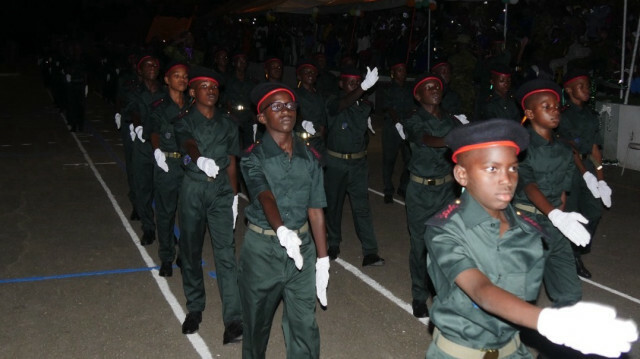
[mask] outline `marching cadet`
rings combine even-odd
[[[490,70],[490,92],[487,98],[479,104],[479,112],[478,119],[483,120],[497,118],[511,119],[519,122],[521,118],[521,112],[518,108],[511,90],[512,71],[509,67],[500,63],[494,63]]]
[[[140,84],[132,93],[132,98],[129,102],[127,110],[132,121],[132,130],[130,134],[133,142],[132,155],[132,167],[135,196],[135,208],[142,222],[143,236],[140,242],[142,246],[151,244],[155,239],[155,231],[156,227],[152,205],[153,197],[153,177],[155,162],[152,147],[149,138],[151,131],[150,115],[155,104],[166,96],[166,90],[157,78],[159,73],[159,61],[155,56],[145,55],[138,60],[137,68],[142,80]]]
[[[574,176],[570,191],[567,197],[566,206],[567,210],[579,212],[589,221],[586,227],[593,239],[598,224],[603,212],[603,205],[610,208],[612,191],[605,181],[602,163],[602,155],[600,149],[602,142],[597,114],[590,109],[588,104],[590,97],[590,81],[588,73],[574,68],[568,72],[563,81],[564,91],[570,102],[563,108],[562,119],[558,128],[559,135],[570,143],[574,150],[574,161],[579,172]],[[578,275],[585,278],[591,278],[591,273],[584,265],[581,259],[581,254],[590,252],[591,244],[582,249],[572,244]]]
[[[560,343],[584,352],[614,357],[630,350],[631,343],[637,340],[638,332],[634,321],[618,319],[613,308],[596,303],[580,302],[573,306],[559,309],[538,307],[528,303],[538,297],[544,266],[543,241],[547,239],[544,232],[536,222],[518,213],[510,204],[518,183],[518,153],[526,148],[529,141],[527,130],[507,118],[473,123],[453,129],[444,140],[453,152],[452,159],[456,164],[453,171],[456,181],[466,189],[459,200],[455,200],[428,221],[425,239],[428,250],[428,269],[437,292],[431,311],[431,320],[434,324],[433,340],[425,356],[430,359],[511,358],[534,358],[520,340],[518,331],[520,327],[531,328],[555,343]]]
[[[409,145],[405,140],[405,135],[402,128],[404,121],[417,110],[412,94],[412,87],[406,82],[407,72],[407,68],[404,61],[399,61],[392,64],[390,71],[391,82],[389,86],[383,89],[383,93],[380,97],[380,103],[379,107],[384,115],[382,135],[383,163],[383,170],[382,168],[384,203],[393,203],[394,187],[392,177],[399,151],[403,161],[403,169],[401,174],[397,192],[401,197],[405,197],[409,179],[409,175],[407,167],[411,156]]]
[[[254,113],[251,108],[249,94],[256,84],[254,80],[249,77],[246,70],[247,70],[248,63],[246,54],[239,53],[232,56],[232,62],[233,70],[228,76],[228,81],[225,85],[227,108],[233,118],[238,123],[241,149],[245,149],[253,143],[253,135]]]
[[[318,326],[315,318],[316,296],[322,306],[327,306],[327,289],[330,265],[327,250],[325,222],[323,209],[326,205],[322,170],[315,151],[311,149],[309,144],[292,134],[296,119],[297,98],[287,85],[269,82],[258,85],[251,93],[252,101],[256,104],[258,121],[266,126],[266,132],[260,142],[247,149],[240,164],[251,200],[245,211],[248,224],[240,256],[240,288],[242,296],[244,325],[243,359],[264,358],[274,314],[279,303],[283,301],[283,327],[287,358],[320,358],[320,342]]]
[[[325,180],[325,190],[327,197],[327,234],[329,246],[328,252],[331,259],[337,258],[340,252],[342,214],[345,196],[349,195],[356,232],[362,246],[363,266],[384,266],[384,259],[379,256],[368,197],[368,168],[367,153],[368,137],[367,128],[371,126],[369,118],[373,106],[362,98],[366,91],[376,84],[378,77],[378,69],[368,70],[364,80],[357,69],[351,67],[343,70],[340,77],[339,86],[342,90],[339,96],[331,96],[327,103],[328,114],[327,135],[327,150]]]
[[[320,93],[324,98],[328,98],[331,95],[335,94],[339,90],[337,77],[330,71],[327,65],[327,59],[324,53],[319,52],[315,55],[315,59],[318,71],[317,81],[315,86],[318,93]]]
[[[158,242],[158,254],[161,264],[159,275],[165,277],[170,277],[173,273],[172,264],[176,256],[175,246],[176,242],[174,231],[179,192],[184,174],[181,164],[182,155],[175,136],[174,126],[187,112],[189,105],[189,100],[185,93],[189,78],[188,72],[189,66],[185,63],[175,61],[168,66],[164,76],[164,81],[168,88],[168,95],[156,103],[150,118],[150,138],[156,165],[154,169],[154,195]]]
[[[462,101],[460,96],[451,86],[452,69],[450,63],[445,60],[441,60],[435,62],[430,71],[434,74],[440,76],[444,83],[445,88],[443,94],[443,98],[440,105],[444,111],[450,114],[462,114]]]
[[[410,181],[407,187],[406,202],[407,219],[410,235],[410,254],[409,261],[411,278],[412,306],[414,316],[420,318],[429,316],[426,301],[430,295],[426,263],[427,249],[424,241],[425,221],[448,203],[455,198],[455,189],[451,173],[453,165],[445,155],[447,151],[444,142],[444,137],[453,129],[457,122],[452,116],[444,112],[440,106],[444,85],[441,78],[433,74],[427,73],[418,78],[413,88],[413,96],[420,105],[416,113],[406,120],[405,128],[412,154],[408,167],[410,174]]]
[[[223,345],[238,340],[242,337],[242,315],[237,276],[234,233],[238,204],[238,184],[236,170],[236,157],[239,151],[237,126],[228,115],[216,107],[219,95],[220,80],[217,74],[204,68],[190,69],[189,96],[196,99],[188,114],[175,124],[176,137],[186,156],[183,160],[185,172],[180,193],[181,199],[179,203],[179,222],[181,233],[179,244],[183,285],[188,313],[182,325],[182,333],[189,334],[196,332],[199,328],[206,302],[202,268],[202,251],[206,227],[208,227],[213,248],[218,287],[222,304],[222,312],[225,329],[223,337]]]
[[[270,82],[274,82],[279,83],[282,81],[283,73],[283,61],[276,57],[270,57],[265,60],[264,65],[265,81]]]
[[[326,145],[324,139],[326,135],[327,119],[326,106],[323,96],[317,91],[316,87],[318,70],[314,62],[303,60],[297,66],[296,72],[299,83],[298,87],[294,90],[297,101],[300,107],[294,133],[310,144],[313,149],[319,152],[321,164],[324,166],[326,154]]]

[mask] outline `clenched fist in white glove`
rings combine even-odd
[[[367,124],[368,128],[371,132],[371,133],[375,135],[376,134],[373,128],[372,123],[371,117],[369,116],[367,120]]]
[[[406,137],[403,126],[402,124],[398,122],[398,123],[395,124],[395,127],[400,137],[401,137],[403,141],[404,139],[405,141]]]
[[[232,207],[233,217],[233,228],[234,230],[236,226],[236,222],[238,214],[238,194],[236,194],[233,199]]]
[[[215,178],[219,172],[219,168],[213,159],[207,158],[203,156],[200,156],[196,162],[198,168],[202,170],[207,176]]]
[[[610,208],[612,204],[611,198],[612,192],[611,188],[610,188],[604,180],[600,180],[599,182],[598,180],[598,190],[600,194],[601,199],[604,205],[608,208]]]
[[[327,306],[327,291],[329,276],[330,261],[328,256],[317,259],[316,264],[316,287],[317,297],[321,305],[325,307]]]
[[[303,120],[301,124],[301,125],[305,131],[309,133],[311,135],[315,135],[316,133],[316,131],[312,122],[311,121]]]
[[[129,127],[131,140],[134,141],[136,136],[136,134],[134,130],[134,125],[132,124],[130,124]]]
[[[599,198],[602,196],[601,195],[598,188],[598,180],[591,172],[587,171],[583,174],[583,178],[588,188],[591,192],[594,198]]]
[[[159,168],[160,168],[165,172],[169,172],[169,168],[166,162],[166,156],[164,152],[160,149],[158,148],[154,150],[154,156],[157,164]]]
[[[366,91],[370,88],[375,85],[375,84],[378,80],[378,70],[376,66],[372,71],[368,66],[367,68],[367,72],[363,81],[362,81],[360,87],[361,85],[362,90]]]
[[[631,343],[638,339],[638,331],[635,323],[630,320],[623,320],[616,318],[616,312],[614,308],[596,303],[579,302],[573,306],[556,309],[548,308],[543,309],[538,317],[537,328],[539,332],[554,343],[568,346],[586,354],[594,354],[614,358],[618,358],[622,353],[630,351]]]
[[[289,229],[284,226],[279,226],[276,232],[281,245],[285,248],[288,256],[293,259],[296,266],[298,270],[301,270],[303,265],[303,258],[300,252],[301,241],[298,236],[295,232]]]
[[[142,126],[138,126],[134,128],[134,130],[136,134],[138,139],[143,143],[147,142],[146,141],[142,136],[143,136],[143,128]]]
[[[114,116],[115,122],[118,130],[119,129],[121,128],[121,115],[120,113],[116,113]]]
[[[548,213],[548,217],[554,226],[558,228],[570,241],[579,246],[586,246],[590,241],[590,234],[582,224],[587,224],[588,220],[583,216],[576,212],[563,212],[558,209],[555,209]]]

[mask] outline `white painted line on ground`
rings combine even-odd
[[[580,277],[579,278],[583,281],[609,292],[615,295],[617,295],[630,301],[640,304],[640,299],[638,299],[629,295],[616,290],[593,281]],[[373,188],[368,188],[369,191],[373,193],[383,197],[383,193],[372,189]],[[405,203],[394,198],[394,201],[402,205],[405,205]]]
[[[0,146],[4,147],[12,147],[12,145],[8,144],[4,144]]]
[[[405,302],[396,296],[394,294],[372,278],[365,274],[361,271],[351,264],[345,261],[340,258],[336,258],[334,262],[339,264],[358,278],[364,282],[395,304],[408,313],[413,317],[413,312],[411,304]],[[428,325],[429,321],[429,317],[425,318],[420,318],[418,319],[422,324]]]
[[[20,145],[24,146],[30,146],[33,144],[31,143],[24,143]]]
[[[129,235],[139,251],[141,256],[148,267],[155,267],[156,265],[147,252],[145,248],[140,245],[140,240],[135,231],[127,219],[108,186],[103,179],[83,146],[75,133],[71,134],[85,158],[94,175],[104,190],[115,211]],[[181,323],[186,314],[170,289],[165,278],[158,275],[158,269],[150,271],[152,276],[173,312],[179,323]],[[194,333],[186,336],[200,356],[200,357],[208,359],[213,357],[207,345],[198,333]]]

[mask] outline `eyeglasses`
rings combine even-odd
[[[285,103],[281,102],[274,102],[268,105],[268,107],[270,107],[273,112],[278,112],[282,111],[285,107],[289,110],[294,111],[296,110],[298,106],[298,102],[289,102]]]

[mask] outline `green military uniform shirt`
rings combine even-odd
[[[516,121],[520,121],[521,117],[521,113],[512,94],[510,92],[505,99],[499,95],[493,90],[482,106],[480,106],[479,120],[485,120],[497,118],[510,119]]]
[[[561,137],[569,141],[573,141],[576,148],[581,154],[591,154],[593,145],[602,145],[602,140],[600,132],[600,126],[598,116],[587,106],[580,107],[573,105],[568,105],[562,113],[560,122],[557,131]]]
[[[185,94],[184,97],[184,106],[182,109],[168,96],[162,99],[162,101],[153,111],[150,117],[149,125],[151,133],[157,133],[160,138],[159,148],[165,152],[181,152],[180,144],[177,142],[174,129],[175,124],[185,115],[188,113],[187,107],[188,109],[189,100]]]
[[[420,107],[417,112],[406,121],[404,128],[407,133],[412,153],[411,160],[408,167],[410,173],[425,178],[440,178],[452,173],[453,166],[450,158],[447,154],[449,150],[445,147],[436,148],[425,145],[422,140],[424,133],[437,137],[443,137],[447,135],[455,125],[454,119],[449,114],[442,114],[442,118],[438,119],[423,108]]]
[[[384,88],[380,98],[378,108],[382,109],[384,113],[385,129],[389,123],[392,127],[396,126],[391,116],[389,115],[388,110],[394,110],[398,116],[399,121],[407,120],[417,109],[412,91],[413,87],[406,83],[402,86],[400,86],[395,82],[392,81],[388,87]]]
[[[338,78],[330,70],[326,69],[318,69],[318,74],[316,82],[316,90],[324,97],[328,97],[335,94],[339,92]]]
[[[294,89],[296,100],[299,104],[298,116],[295,131],[300,134],[307,132],[302,127],[302,121],[308,121],[312,122],[317,134],[311,135],[308,142],[316,149],[322,153],[324,152],[326,146],[320,132],[321,126],[327,128],[327,113],[324,98],[317,92],[311,92],[303,87]]]
[[[445,89],[443,94],[442,99],[440,106],[445,112],[452,114],[460,114],[464,113],[462,109],[462,100],[459,94],[454,90],[450,87]]]
[[[425,239],[428,250],[427,267],[437,294],[430,312],[431,320],[447,339],[468,347],[477,349],[501,347],[514,337],[518,330],[513,324],[492,315],[480,308],[455,283],[456,277],[465,270],[474,268],[480,270],[495,285],[526,301],[532,301],[537,299],[542,279],[545,261],[543,254],[543,234],[535,222],[523,216],[519,216],[510,204],[504,211],[510,228],[500,237],[500,221],[490,216],[478,202],[467,192],[463,192],[460,198],[432,217],[427,223]]]
[[[243,80],[238,79],[235,75],[229,75],[224,89],[226,101],[231,105],[231,113],[243,124],[247,122],[251,122],[254,116],[250,99],[249,98],[249,94],[256,84],[247,77]]]
[[[143,128],[143,133],[142,137],[146,140],[149,140],[152,127],[150,119],[151,114],[164,100],[168,94],[164,86],[159,86],[156,92],[152,93],[148,90],[144,83],[140,83],[131,93],[129,101],[128,112],[137,112],[140,117],[141,124]]]
[[[327,149],[344,154],[363,152],[367,149],[368,141],[368,134],[367,119],[371,113],[372,107],[368,101],[360,100],[338,113],[340,97],[333,96],[328,100],[327,107],[328,111],[327,128],[328,132],[327,139]]]
[[[241,168],[250,196],[250,203],[245,210],[245,215],[249,222],[266,229],[271,229],[270,225],[266,218],[261,204],[257,197],[261,193],[266,190],[270,190],[274,195],[282,219],[286,227],[293,230],[300,228],[308,221],[308,208],[323,208],[327,206],[324,188],[322,170],[315,156],[302,140],[294,136],[292,156],[291,157],[279,147],[267,132],[259,143],[247,149],[240,163]]]

